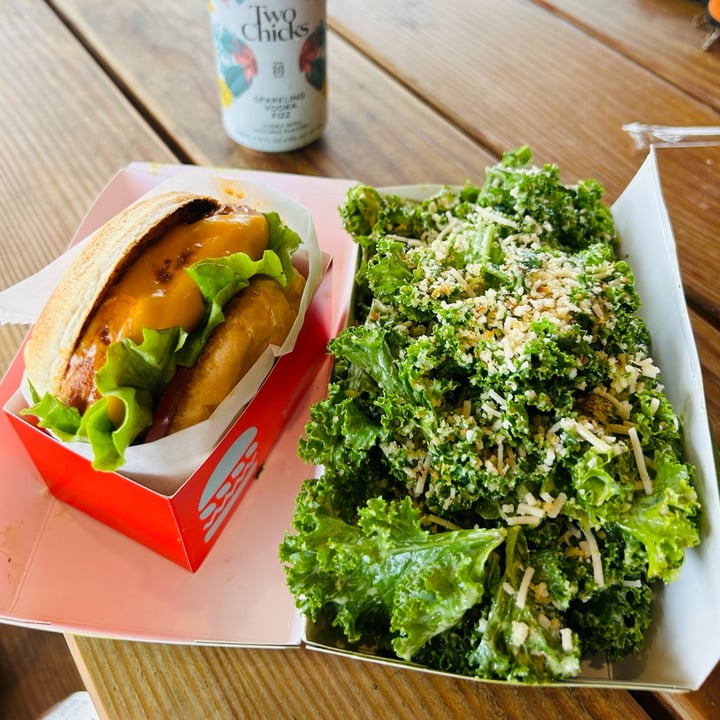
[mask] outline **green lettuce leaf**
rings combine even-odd
[[[292,256],[300,246],[302,241],[299,234],[283,223],[278,213],[274,212],[266,212],[265,216],[268,224],[269,236],[268,249],[276,254],[281,262],[284,274],[289,281],[293,277],[295,272],[292,262]]]
[[[609,245],[615,244],[615,231],[610,207],[601,202],[605,190],[595,179],[582,180],[573,186],[561,183],[558,165],[548,164],[534,172],[527,172],[532,159],[531,150],[526,146],[505,153],[498,164],[487,170],[485,181],[477,203],[504,212],[520,221],[522,230],[542,232],[561,246],[578,249],[600,240]]]
[[[93,468],[100,470],[115,470],[123,464],[125,451],[135,438],[152,423],[154,404],[176,370],[175,351],[181,346],[187,334],[179,327],[159,331],[143,329],[143,342],[139,345],[128,339],[112,344],[108,347],[106,363],[97,373],[96,386],[103,396],[90,405],[82,416],[76,408],[65,405],[49,394],[21,413],[38,417],[40,425],[53,431],[64,441],[89,441],[93,451]],[[110,397],[116,398],[124,406],[124,416],[119,428],[114,426],[109,414]]]
[[[251,277],[262,275],[272,278],[285,287],[288,281],[280,257],[273,251],[267,249],[259,260],[253,261],[246,253],[237,253],[223,258],[203,260],[189,267],[187,271],[199,287],[208,309],[205,322],[191,334],[177,357],[178,364],[188,367],[194,365],[215,328],[224,321],[223,307],[232,297],[250,284]]]
[[[616,584],[604,588],[585,601],[574,604],[568,614],[568,621],[578,632],[582,638],[583,650],[584,654],[606,653],[611,660],[619,660],[630,654],[640,652],[645,644],[645,637],[652,619],[651,613],[653,593],[651,586],[638,581],[636,584]]]
[[[66,405],[49,393],[45,393],[41,398],[30,383],[30,391],[33,402],[31,406],[20,411],[22,415],[32,415],[38,417],[38,425],[44,428],[51,429],[62,441],[70,442],[77,434],[81,419],[81,415],[77,408]]]

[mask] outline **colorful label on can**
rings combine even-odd
[[[267,0],[261,3],[250,0],[211,0],[210,14],[216,59],[224,126],[230,137],[240,144],[260,151],[284,151],[304,146],[318,138],[325,128],[327,109],[325,0]]]

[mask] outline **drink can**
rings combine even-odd
[[[327,118],[326,52],[326,0],[210,0],[209,11],[215,51],[223,124],[228,135],[236,142],[251,149],[268,152],[288,151],[305,146],[317,139],[325,129]]]

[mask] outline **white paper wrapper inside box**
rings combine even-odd
[[[173,190],[186,191],[213,196],[226,203],[241,203],[261,212],[276,211],[286,225],[298,233],[303,242],[294,257],[294,263],[307,279],[296,320],[282,346],[270,346],[212,415],[205,421],[151,443],[134,445],[127,449],[121,473],[164,494],[172,494],[179,486],[204,460],[228,428],[255,394],[272,368],[276,357],[291,352],[303,323],[305,313],[322,278],[323,270],[323,257],[319,247],[312,216],[308,209],[283,194],[261,184],[228,179],[209,171],[167,180],[148,193],[154,195]],[[60,277],[87,239],[83,239],[43,270],[0,294],[0,318],[5,322],[33,322]],[[92,458],[90,446],[82,441],[66,444],[84,457]],[[28,388],[23,386],[23,395],[29,400]],[[22,316],[15,313],[17,307],[24,308]]]

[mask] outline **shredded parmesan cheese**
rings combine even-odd
[[[575,423],[575,427],[579,435],[593,446],[601,453],[611,452],[611,446],[606,442],[597,436],[583,424],[576,421]]]
[[[534,525],[539,524],[540,520],[537,516],[531,515],[525,515],[523,516],[513,516],[506,518],[507,524],[511,526],[518,525]]]
[[[422,463],[419,468],[419,472],[414,490],[415,497],[420,497],[424,492],[430,464],[430,456],[426,455]]]
[[[529,632],[529,626],[523,622],[513,620],[511,627],[511,643],[517,647],[521,646],[527,639]]]
[[[528,591],[535,569],[530,566],[526,568],[515,600],[517,607],[521,609],[525,607],[526,600]]]
[[[588,552],[589,552],[592,564],[594,580],[599,587],[604,587],[604,575],[602,561],[596,539],[595,538],[590,528],[582,530],[586,539]]]
[[[462,529],[460,526],[452,522],[434,514],[429,514],[426,519],[432,523],[453,531]]]
[[[642,448],[637,431],[636,427],[631,427],[628,432],[629,437],[631,441],[634,456],[645,493],[650,496],[653,491],[653,487],[651,479],[648,473]]]
[[[548,517],[552,519],[556,518],[567,500],[567,496],[564,492],[560,492],[554,500],[550,499],[544,508]]]
[[[608,431],[615,434],[620,434],[627,435],[629,432],[631,426],[627,424],[616,424],[610,423],[605,426]]]
[[[526,504],[521,502],[522,503],[518,503],[517,512],[526,515],[531,515],[538,518],[543,518],[545,515],[545,510],[541,507]]]

